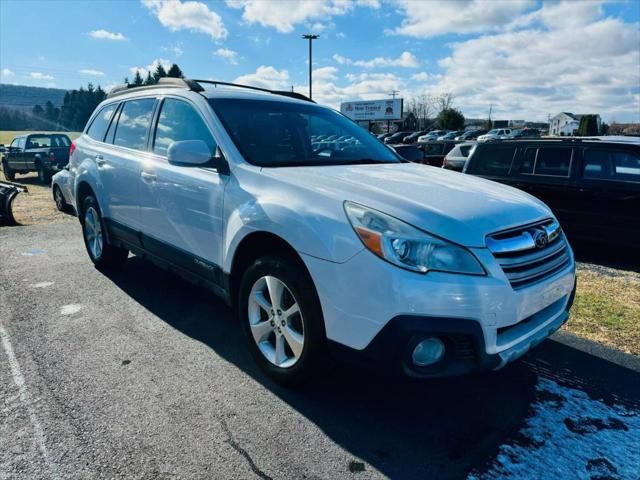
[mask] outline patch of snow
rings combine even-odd
[[[31,284],[30,287],[33,288],[45,288],[50,286],[54,284],[54,282],[39,282],[41,283]]]
[[[495,460],[485,473],[472,472],[467,478],[473,480],[505,478],[519,479],[568,478],[640,479],[640,411],[616,405],[609,406],[602,402],[590,399],[588,395],[582,391],[564,387],[548,379],[541,378],[537,386],[537,401],[532,405],[533,413],[512,443],[501,446]]]
[[[72,315],[80,311],[82,307],[80,304],[68,304],[70,305],[65,305],[61,307],[60,313],[63,315]]]

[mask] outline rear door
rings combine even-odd
[[[583,149],[579,175],[579,201],[581,208],[578,217],[581,236],[595,240],[611,241],[613,243],[640,246],[640,224],[638,217],[640,210],[640,148],[621,145],[594,145]]]

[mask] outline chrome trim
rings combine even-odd
[[[501,240],[497,240],[491,237],[486,238],[486,245],[492,253],[497,254],[516,252],[527,250],[535,248],[535,243],[532,236],[528,231],[524,231],[518,236]]]

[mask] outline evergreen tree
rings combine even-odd
[[[464,128],[465,119],[462,113],[458,110],[454,108],[444,108],[438,115],[436,120],[439,128],[447,130],[460,130]]]
[[[144,85],[154,85],[155,83],[154,79],[151,74],[148,70],[146,78],[144,82]]]
[[[168,77],[179,78],[184,78],[184,77],[183,73],[178,65],[174,63],[170,68],[167,74]]]
[[[165,70],[163,66],[159,63],[156,68],[153,74],[154,79],[155,83],[158,83],[159,79],[167,76],[166,70]]]
[[[580,120],[580,123],[577,134],[580,136],[597,136],[599,132],[598,133],[597,115],[583,115]]]
[[[138,87],[138,86],[142,86],[144,82],[139,70],[136,70],[133,82],[133,86]]]

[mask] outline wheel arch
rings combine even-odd
[[[270,232],[262,231],[256,231],[247,235],[242,239],[233,253],[233,257],[230,271],[228,275],[228,286],[230,301],[232,305],[236,305],[241,281],[244,273],[251,264],[260,257],[267,255],[283,255],[290,259],[300,266],[311,281],[317,294],[317,290],[309,271],[298,252],[285,240],[281,237]]]

